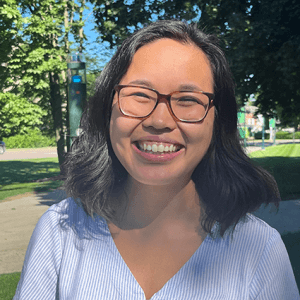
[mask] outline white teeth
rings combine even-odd
[[[162,153],[163,151],[164,153],[164,146],[160,144],[158,147],[158,151]]]
[[[153,153],[157,153],[157,152],[161,153],[166,152],[173,152],[177,151],[178,147],[177,149],[178,146],[174,145],[167,145],[165,146],[161,144],[154,144],[150,145],[145,143],[140,143],[139,146],[140,149],[146,151],[152,151]]]

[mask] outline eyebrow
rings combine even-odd
[[[181,84],[179,87],[180,90],[196,91],[201,91],[203,90],[196,85],[192,84]]]
[[[180,86],[179,84],[178,90],[183,91],[183,90],[190,91],[201,91],[203,90],[196,85],[192,84],[181,84]],[[129,84],[135,84],[145,86],[154,89],[153,85],[149,82],[149,81],[145,80],[138,79],[136,80],[129,82]]]
[[[154,89],[153,85],[148,81],[146,80],[137,79],[139,80],[135,80],[128,83],[129,84],[135,84],[144,86]]]

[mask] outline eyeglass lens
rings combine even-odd
[[[153,110],[156,104],[158,97],[156,92],[144,88],[136,87],[128,87],[130,86],[121,88],[119,95],[119,99],[120,107],[123,113],[128,116],[135,117],[143,117],[149,115]],[[209,104],[209,98],[206,94],[191,92],[177,92],[172,95],[170,103],[171,108],[174,114],[177,118],[181,120],[192,121],[199,121],[204,117]]]

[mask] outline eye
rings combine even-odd
[[[178,105],[184,106],[188,106],[200,104],[200,105],[202,104],[200,100],[197,98],[190,96],[183,96],[177,99],[176,100]]]
[[[153,97],[150,96],[152,95],[149,95],[143,92],[136,92],[129,95],[129,99],[132,101],[135,101],[137,104],[137,102],[142,104],[146,104],[152,102],[153,99],[154,101]]]
[[[179,101],[190,102],[195,102],[199,103],[199,99],[198,99],[194,97],[188,96],[183,96],[185,97],[181,97],[177,100]]]
[[[141,92],[136,92],[130,95],[130,96],[134,97],[138,97],[150,99],[151,97],[145,93]]]

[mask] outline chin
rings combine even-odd
[[[152,172],[148,170],[148,171],[136,173],[135,174],[129,173],[130,177],[131,177],[136,181],[142,184],[147,185],[158,186],[174,185],[182,184],[185,180],[184,179],[190,180],[191,176],[186,174],[181,174],[175,175],[174,172],[168,171],[162,171],[160,172],[156,171],[152,171]]]

